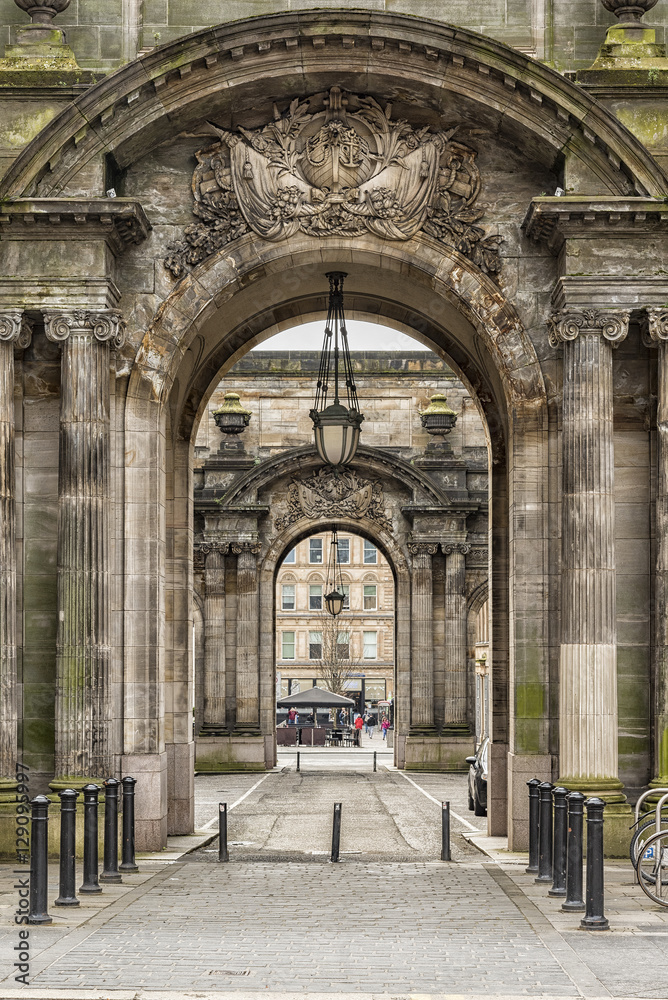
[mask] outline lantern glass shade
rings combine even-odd
[[[335,590],[325,595],[325,602],[328,613],[334,617],[338,616],[342,612],[345,599],[344,595],[335,589]]]
[[[348,464],[354,456],[357,449],[360,432],[361,415],[357,412],[349,409],[340,404],[334,403],[321,412],[311,411],[314,427],[315,443],[318,454],[324,463],[335,466]]]

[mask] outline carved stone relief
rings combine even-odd
[[[313,518],[323,517],[334,518],[370,518],[391,531],[392,525],[385,509],[382,486],[378,480],[371,481],[361,478],[351,471],[347,470],[336,473],[329,469],[321,469],[305,480],[294,479],[288,488],[288,514],[275,520],[276,529],[280,531],[304,517]]]
[[[372,98],[343,93],[334,87],[316,111],[318,99],[294,100],[283,114],[274,106],[273,121],[259,129],[230,132],[209,123],[221,139],[198,152],[192,187],[195,203],[193,211],[200,221],[185,228],[183,240],[171,245],[163,263],[177,278],[211,254],[251,230],[266,240],[279,241],[300,231],[316,237],[376,235],[389,240],[408,240],[421,230],[465,255],[488,274],[500,270],[499,247],[501,238],[476,225],[485,212],[476,204],[482,187],[474,150],[453,139],[456,129],[436,132],[427,127],[415,129],[404,120],[392,121],[392,105],[383,108]]]

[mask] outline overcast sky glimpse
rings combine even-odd
[[[407,335],[385,326],[364,321],[348,320],[347,326],[350,351],[428,351],[427,347]],[[252,350],[269,351],[297,350],[320,351],[322,347],[324,328],[324,321],[318,321],[303,324],[269,338]]]

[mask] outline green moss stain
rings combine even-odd
[[[22,114],[13,119],[4,130],[0,131],[0,144],[9,148],[21,149],[45,128],[60,110],[55,106]]]

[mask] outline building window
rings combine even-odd
[[[310,563],[322,564],[323,560],[323,538],[311,538],[309,541],[309,559]]]
[[[344,597],[343,610],[350,610],[350,584],[342,584],[342,590]]]
[[[294,548],[288,552],[283,561],[283,564],[294,564],[296,561],[296,548]]]
[[[363,560],[364,564],[377,564],[377,550],[375,545],[366,539],[364,541]]]
[[[366,679],[365,686],[365,697],[366,701],[376,704],[380,701],[384,701],[386,696],[386,681],[383,679],[374,678],[372,679]]]
[[[342,661],[349,659],[350,653],[349,632],[345,631],[337,632],[336,643],[336,654],[337,660]]]
[[[309,631],[309,659],[314,660],[318,660],[322,658],[322,633],[319,631]]]
[[[282,633],[282,645],[281,656],[283,660],[295,659],[295,631],[286,631]]]
[[[282,584],[281,607],[282,611],[295,611],[295,596],[296,588],[294,584]]]
[[[346,538],[338,538],[337,551],[337,561],[341,564],[350,564],[350,539]]]
[[[377,658],[377,632],[373,631],[363,631],[363,656],[365,660]]]
[[[322,585],[309,585],[309,610],[322,610]]]
[[[363,604],[364,610],[377,610],[377,585],[363,585]]]

